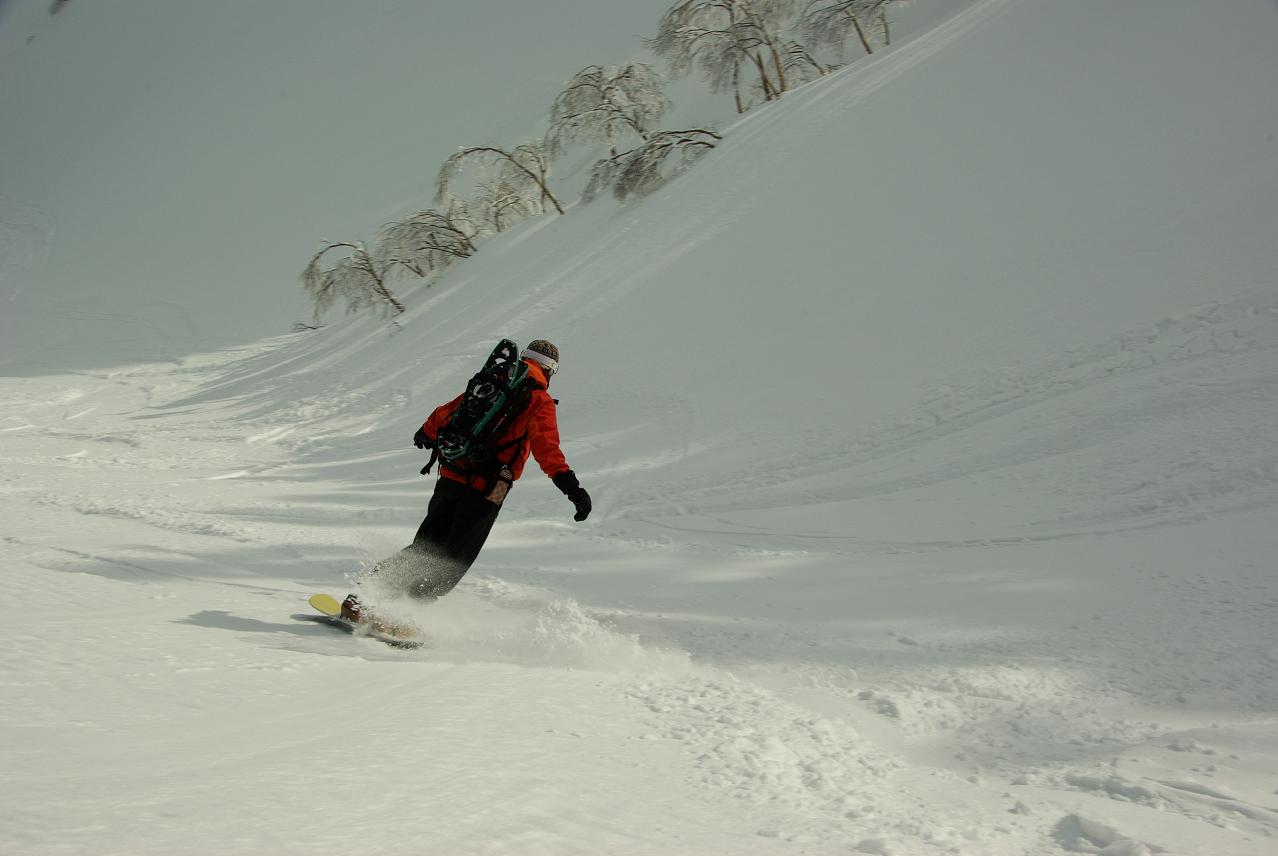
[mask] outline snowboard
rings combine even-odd
[[[405,649],[415,649],[424,646],[424,640],[418,635],[407,635],[408,628],[394,628],[378,627],[372,623],[357,623],[341,617],[341,603],[330,595],[321,593],[310,596],[308,603],[320,614],[316,615],[303,614],[296,617],[306,620],[316,621],[337,628],[353,635],[369,636],[393,647]],[[400,632],[390,632],[396,629]]]

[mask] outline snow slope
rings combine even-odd
[[[398,333],[372,318],[170,362],[1,379],[3,566],[23,608],[6,628],[0,727],[10,768],[0,803],[0,830],[15,852],[309,852],[338,840],[348,850],[487,853],[1271,854],[1278,851],[1278,590],[1273,519],[1278,499],[1278,250],[1276,9],[1263,0],[1231,0],[1205,18],[1194,3],[1135,0],[1095,12],[1047,0],[977,0],[893,49],[748,114],[695,169],[639,205],[578,207],[503,235],[433,288],[412,294]],[[428,488],[408,439],[428,408],[452,395],[499,335],[556,340],[565,358],[554,383],[567,455],[596,500],[591,520],[574,526],[567,501],[533,472],[515,491],[481,560],[456,593],[414,616],[431,630],[431,648],[405,653],[293,619],[312,590],[344,591],[348,573],[402,545],[420,518]]]

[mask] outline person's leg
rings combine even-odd
[[[452,564],[446,547],[453,524],[457,502],[468,488],[450,479],[438,478],[426,514],[410,545],[380,561],[359,575],[356,581],[357,588],[368,585],[385,594],[404,593],[414,594],[416,585],[423,579],[450,576],[446,568]],[[343,615],[357,621],[360,614],[360,596],[352,592],[343,604]]]
[[[432,599],[440,597],[453,589],[477,559],[497,517],[500,507],[486,499],[480,491],[463,487],[463,492],[457,494],[451,510],[451,515],[441,541],[433,541],[428,572],[421,575],[409,592],[415,597]],[[432,536],[442,534],[437,530],[432,532]]]
[[[437,480],[426,514],[415,535],[412,543],[406,550],[417,550],[423,552],[438,550],[446,550],[450,535],[454,527],[459,504],[469,495],[477,492],[454,480],[442,477]]]

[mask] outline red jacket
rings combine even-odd
[[[494,438],[493,447],[498,448],[510,445],[510,449],[497,455],[498,460],[511,465],[515,481],[521,476],[530,451],[547,476],[551,478],[570,469],[560,449],[555,402],[547,392],[548,382],[542,367],[532,360],[524,360],[529,370],[528,381],[532,387],[529,403],[501,437]],[[436,408],[423,425],[424,434],[433,440],[447,423],[464,398],[464,393],[451,401]],[[486,477],[458,473],[441,460],[440,475],[485,491],[488,486]]]

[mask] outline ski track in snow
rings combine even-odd
[[[824,852],[835,847],[870,853],[1027,853],[1146,846],[1108,823],[1097,801],[1115,801],[1224,827],[1267,841],[1278,836],[1273,808],[1200,782],[1245,757],[1178,734],[1168,723],[1117,712],[1141,707],[1120,664],[1144,655],[1139,646],[1109,664],[1089,661],[1085,645],[1078,646],[1080,672],[1070,673],[1069,638],[1056,640],[1067,656],[1056,663],[946,666],[946,642],[889,631],[881,651],[863,647],[857,673],[805,660],[803,649],[832,642],[772,621],[757,622],[746,637],[703,630],[680,639],[702,664],[636,643],[626,611],[590,613],[490,578],[477,580],[465,610],[435,627],[441,638],[421,659],[525,669],[548,663],[597,673],[634,732],[626,740],[662,747],[682,788],[740,813],[751,837],[741,852]],[[267,642],[256,660],[219,644],[211,657],[165,652],[173,643],[141,613],[126,624],[74,597],[86,587],[61,573],[26,596],[33,613],[78,616],[7,631],[15,663],[42,663],[38,674],[9,668],[5,682],[26,702],[8,706],[8,723],[48,721],[40,710],[62,710],[51,724],[90,733],[113,726],[67,694],[69,675],[113,671],[107,659],[73,662],[51,659],[41,638],[61,626],[82,634],[81,646],[130,651],[122,678],[130,692],[169,694],[185,676],[219,676],[205,692],[237,692],[235,674],[310,674],[350,642],[286,624],[288,609],[301,609],[306,588],[274,575],[221,566],[196,546],[203,539],[259,546],[274,565],[315,551],[298,534],[319,518],[282,496],[299,488],[270,478],[288,452],[243,439],[272,431],[236,423],[241,406],[229,400],[221,417],[170,410],[164,420],[138,419],[165,402],[142,392],[165,370],[144,367],[105,382],[69,377],[76,386],[41,402],[10,380],[5,394],[29,429],[13,433],[12,459],[31,461],[23,487],[0,495],[38,513],[44,530],[5,537],[8,563],[98,576],[109,587],[144,585],[158,618],[171,601],[192,602],[194,584],[204,606],[167,620]],[[1088,359],[1065,358],[1067,379],[1049,371],[1009,386],[1023,392],[1007,401],[983,386],[943,424],[1001,407],[1006,413],[1115,378],[1097,360],[1138,372],[1159,362],[1131,359],[1138,347],[1093,348]],[[1270,348],[1271,306],[1230,310],[1252,334],[1196,350],[1143,335],[1137,342],[1186,362]],[[1218,692],[1256,687],[1255,711],[1271,710],[1274,663],[1243,658],[1233,673],[1221,672]],[[142,410],[99,408],[99,434],[70,435],[58,429],[101,395],[119,402],[119,390],[137,382]],[[65,550],[49,539],[50,527],[92,531],[99,521],[116,534],[115,546],[96,552]],[[1271,620],[1278,602],[1246,603],[1204,578],[1201,591],[1185,581],[1197,603],[1210,594],[1223,609],[1255,613],[1251,621]],[[171,386],[176,398],[238,368],[234,359]],[[1171,326],[1183,340],[1222,315],[1212,308]],[[368,662],[403,663],[406,656],[366,642],[355,655]],[[203,441],[196,461],[180,455],[188,423],[198,421]],[[734,552],[766,563],[810,554],[810,550]],[[758,649],[795,664],[781,672],[751,662]],[[113,442],[128,432],[112,420],[163,426],[155,432],[133,428],[132,443]],[[129,472],[149,469],[167,474],[167,486],[141,477],[130,487]],[[1005,795],[998,822],[981,813],[994,792]],[[935,795],[955,791],[983,796],[940,804]],[[297,753],[314,752],[324,738],[316,735],[297,745]],[[1069,792],[1087,798],[1090,808],[1069,810]],[[68,444],[86,448],[84,456],[52,453]],[[1094,676],[1113,668],[1112,686],[1097,686]],[[1211,759],[1189,769],[1166,759]],[[151,698],[160,721],[172,702]],[[317,402],[326,419],[343,405]],[[1059,813],[1044,844],[1043,821]],[[944,760],[925,747],[949,744]],[[1015,651],[994,638],[985,649]],[[295,566],[284,576],[315,577]],[[284,420],[296,425],[297,411],[286,408]],[[1081,756],[1095,756],[1099,765],[1077,764]],[[238,478],[216,479],[228,467]],[[933,656],[940,665],[918,668]]]
[[[1163,307],[1143,325],[1097,330],[1077,347],[1017,362],[956,368],[880,418],[833,432],[817,419],[761,418],[762,428],[723,432],[733,412],[645,377],[634,386],[599,384],[563,409],[570,459],[583,462],[598,505],[588,527],[570,527],[560,496],[530,477],[515,495],[479,565],[455,594],[428,609],[391,601],[382,606],[428,628],[430,646],[408,653],[294,618],[315,589],[341,594],[358,568],[399,547],[418,521],[429,490],[402,435],[488,348],[491,331],[563,321],[571,332],[594,323],[737,226],[749,198],[733,146],[805,151],[781,130],[798,118],[816,135],[1015,9],[1049,6],[980,0],[925,35],[750,115],[686,178],[714,191],[683,197],[678,183],[638,208],[563,223],[599,240],[569,250],[527,226],[418,303],[418,339],[358,317],[324,331],[174,362],[35,378],[0,378],[0,555],[18,609],[2,630],[0,723],[9,767],[0,812],[6,845],[21,853],[311,852],[332,846],[336,826],[353,852],[872,854],[1266,856],[1278,850],[1278,595],[1273,576],[1272,515],[1278,500],[1278,299],[1271,288],[1246,296],[1228,281],[1215,302]]]
[[[637,518],[659,513],[658,497],[675,493],[685,498],[684,511],[716,514],[753,507],[723,497],[748,496],[755,507],[770,500],[780,506],[884,496],[977,474],[995,472],[1060,456],[1096,442],[1108,422],[1130,433],[1136,412],[1150,422],[1218,406],[1249,407],[1254,413],[1236,423],[1251,426],[1251,433],[1235,437],[1210,437],[1211,446],[1191,446],[1169,461],[1162,453],[1157,470],[1139,483],[1114,487],[1115,506],[1068,512],[1060,522],[1072,525],[1064,534],[1088,534],[1098,525],[1109,531],[1122,519],[1139,526],[1159,518],[1178,523],[1184,514],[1254,504],[1278,504],[1278,458],[1274,458],[1274,379],[1266,370],[1278,345],[1278,299],[1269,291],[1224,305],[1214,304],[1177,317],[1162,319],[1095,345],[1082,346],[1041,367],[1021,372],[1001,370],[971,379],[952,379],[920,403],[917,411],[832,444],[817,431],[800,443],[804,453],[782,458],[764,474],[756,467],[729,474],[713,485],[658,480],[651,489],[652,505],[645,505],[643,493],[630,496]],[[928,447],[966,438],[1019,415],[1025,420],[1025,439],[1017,446],[944,455],[945,466],[886,479],[877,471],[900,472],[893,459],[915,459]],[[1149,378],[1155,398],[1131,405],[1132,413],[1108,412],[1080,426],[1077,416],[1051,413],[1054,402],[1132,377]],[[1254,380],[1233,361],[1216,370],[1223,358],[1259,356]],[[769,438],[747,438],[744,442],[767,448]],[[1094,503],[1094,483],[1079,486]],[[838,487],[821,487],[820,476]],[[935,546],[955,546],[956,542],[942,541]],[[1200,400],[1186,400],[1187,391]]]

